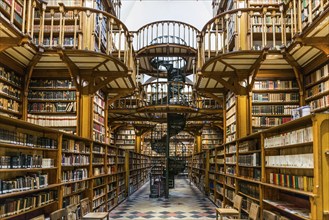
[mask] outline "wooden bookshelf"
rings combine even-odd
[[[288,122],[292,119],[292,110],[299,107],[299,91],[297,83],[295,80],[282,80],[278,79],[276,80],[271,79],[257,78],[253,86],[252,95],[252,128],[253,132],[256,132],[275,126]]]
[[[0,67],[0,114],[10,117],[17,118],[21,118],[22,114],[22,77],[13,71],[10,70],[3,67]]]
[[[0,133],[0,141],[1,145],[0,152],[1,168],[0,166],[1,192],[0,198],[1,200],[1,210],[3,210],[0,214],[0,219],[19,218],[30,218],[37,210],[41,210],[46,206],[53,210],[58,208],[57,203],[58,199],[57,194],[60,186],[58,183],[60,164],[58,154],[58,149],[60,149],[60,138],[56,131],[50,130],[37,126],[29,126],[30,124],[22,121],[0,116],[0,122],[1,126]],[[35,202],[31,202],[35,199]]]
[[[94,97],[94,101],[93,118],[93,139],[96,141],[100,142],[104,142],[106,141],[105,116],[105,104],[106,98],[104,93],[100,90],[98,91],[97,91]]]
[[[323,112],[329,109],[329,64],[325,64],[325,65],[321,67],[313,72],[304,76],[304,81],[306,92],[306,96],[305,100],[308,105],[310,106],[311,110],[311,112],[315,113],[318,112]]]
[[[135,132],[133,127],[131,126],[127,126],[120,129],[118,129],[115,135],[116,139],[115,140],[115,144],[120,148],[133,150],[135,147]]]
[[[236,102],[236,98],[234,93],[232,92],[228,92],[226,96],[225,103],[226,108],[225,113],[225,117],[226,125],[225,123],[226,131],[225,138],[225,142],[229,142],[235,140],[237,137],[237,131],[236,129],[237,125],[236,114],[236,107],[237,109]]]
[[[211,149],[216,147],[222,144],[223,142],[223,135],[222,131],[218,128],[212,127],[207,127],[202,130],[202,150]]]
[[[127,184],[128,190],[127,188],[128,195],[131,195],[139,189],[149,178],[148,174],[150,169],[151,164],[150,163],[150,158],[147,156],[130,151],[127,151],[126,155],[129,155],[129,184]]]
[[[269,129],[243,137],[210,150],[206,173],[208,172],[210,197],[214,203],[219,206],[232,205],[233,195],[238,194],[243,197],[243,203],[242,216],[248,216],[248,209],[252,201],[253,202],[260,204],[261,210],[265,210],[278,213],[276,215],[294,219],[324,219],[323,212],[329,205],[326,201],[328,200],[328,191],[324,184],[328,179],[326,174],[329,168],[326,162],[327,156],[323,153],[328,151],[328,138],[329,114],[316,114],[303,117]],[[194,162],[195,165],[202,163],[203,159],[194,156],[202,162]],[[198,173],[200,177],[203,171]]]
[[[205,192],[205,188],[209,187],[207,183],[205,183],[206,173],[206,161],[207,155],[206,151],[204,151],[196,154],[194,154],[192,156],[192,165],[191,163],[192,168],[191,177],[191,181],[203,192]]]
[[[63,79],[56,79],[32,78],[29,85],[28,100],[28,108],[27,106],[28,115],[27,119],[29,122],[43,126],[54,128],[74,134],[76,133],[77,119],[77,104],[76,89],[73,84],[73,82],[69,79],[61,78]]]

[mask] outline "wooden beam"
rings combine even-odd
[[[71,59],[65,54],[63,50],[59,50],[57,51],[61,59],[67,66],[70,74],[73,79],[74,83],[78,89],[79,90],[81,90],[81,78],[78,82],[78,76],[80,75],[80,71],[79,69]]]
[[[329,57],[329,35],[328,35],[324,37],[319,37],[303,38],[299,38],[295,41],[298,42],[299,42],[306,46],[311,46],[315,47],[320,50],[328,57]]]

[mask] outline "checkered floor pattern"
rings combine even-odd
[[[110,219],[125,220],[133,219],[134,220],[143,220],[147,219],[152,220],[161,220],[165,219],[172,220],[191,220],[195,219],[204,220],[212,220],[216,218],[215,213],[215,207],[194,185],[190,185],[187,179],[175,179],[175,188],[170,190],[170,195],[169,199],[159,198],[149,198],[149,183],[146,184],[139,190],[116,208],[110,212]]]

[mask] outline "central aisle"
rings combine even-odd
[[[185,179],[176,179],[175,189],[170,189],[170,195],[169,199],[159,198],[149,198],[150,191],[149,190],[149,183],[145,184],[142,188],[121,204],[110,213],[110,219],[125,220],[131,219],[138,220],[146,219],[155,220],[169,219],[171,220],[182,219],[191,220],[195,219],[206,220],[211,220],[215,219],[215,205],[208,199],[193,185],[189,185],[189,182]]]

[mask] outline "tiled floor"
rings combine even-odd
[[[152,220],[161,220],[165,219],[174,220],[182,219],[189,220],[197,219],[202,220],[211,220],[215,219],[215,206],[194,186],[189,184],[188,180],[184,179],[176,179],[175,188],[170,190],[170,195],[169,199],[159,198],[149,198],[150,191],[149,190],[149,183],[146,184],[134,194],[110,213],[110,219],[125,220],[133,219],[134,220],[143,220],[147,219]]]

